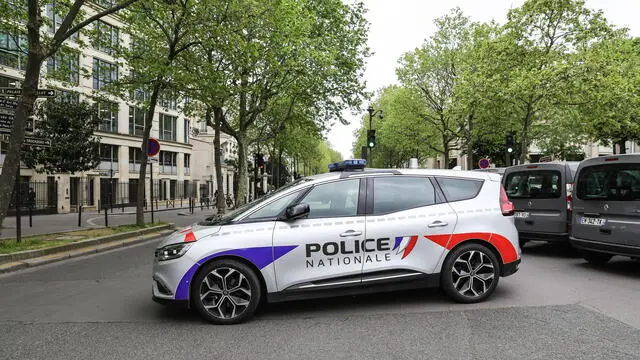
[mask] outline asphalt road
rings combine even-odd
[[[23,236],[80,230],[90,228],[97,228],[105,226],[105,222],[104,213],[90,212],[92,213],[83,213],[81,220],[82,227],[78,227],[78,213],[64,214],[41,215],[33,216],[32,223],[33,227],[29,227],[29,221],[28,217],[21,217],[21,232]],[[215,212],[216,210],[197,207],[191,215],[187,209],[174,209],[158,211],[154,213],[154,222],[160,221],[174,223],[179,226],[185,226],[191,224],[204,218]],[[135,214],[130,213],[135,208],[127,208],[123,214],[120,209],[114,209],[113,213],[108,212],[108,222],[109,226],[123,225],[135,223]],[[16,234],[16,217],[9,217],[5,219],[1,233],[0,238],[15,238]],[[145,216],[147,222],[151,222],[151,215],[148,211]]]
[[[150,301],[151,259],[155,241],[130,248],[67,261],[0,277],[0,359],[255,359],[632,359],[640,359],[640,262],[617,257],[607,266],[597,267],[588,265],[570,251],[544,245],[530,244],[525,251],[521,268],[514,276],[502,279],[494,296],[488,302],[472,305],[450,303],[439,291],[410,291],[367,296],[295,302],[264,307],[253,321],[235,326],[216,326],[205,324],[189,311],[166,308]]]

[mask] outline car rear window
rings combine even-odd
[[[471,199],[477,196],[483,184],[483,180],[469,179],[443,178],[436,178],[445,195],[447,201],[451,202]]]
[[[388,177],[374,178],[374,184],[373,189],[374,193],[373,206],[373,214],[377,215],[406,210],[414,208],[432,205],[436,203],[436,196],[435,189],[428,178],[420,177],[409,177],[405,176],[399,177]]]
[[[561,196],[561,172],[553,170],[537,170],[535,171],[526,171],[509,173],[506,178],[505,187],[508,197],[513,198],[557,198]]]
[[[593,166],[582,169],[578,176],[576,196],[582,200],[598,200],[621,201],[636,201],[640,200],[640,164],[608,164],[606,165]]]

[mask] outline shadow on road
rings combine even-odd
[[[582,268],[614,275],[624,276],[630,278],[640,279],[640,261],[631,259],[626,257],[615,257],[610,261],[601,265],[593,265],[585,261],[576,265]]]
[[[558,258],[580,258],[580,254],[573,248],[569,244],[561,243],[530,242],[528,242],[524,247],[522,251],[524,255],[529,256],[544,256]]]

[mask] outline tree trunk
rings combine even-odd
[[[619,148],[619,152],[617,152],[619,154],[626,154],[626,143],[627,139],[625,138],[624,138],[614,143],[614,154],[616,154],[616,144]]]
[[[138,194],[136,204],[136,225],[144,225],[145,221],[144,212],[145,188],[146,178],[146,167],[148,160],[148,141],[150,136],[156,104],[161,90],[161,79],[156,79],[152,92],[150,100],[149,108],[147,111],[145,124],[141,148],[141,152],[142,158],[139,173],[139,179],[137,189]],[[150,194],[149,203],[152,207],[153,197],[153,183],[150,183]]]
[[[236,139],[238,143],[238,172],[237,176],[238,184],[238,189],[236,193],[236,198],[235,202],[237,206],[239,206],[245,203],[245,195],[247,195],[247,189],[248,167],[246,154],[247,150],[246,146],[246,129],[238,131]]]
[[[214,129],[214,152],[215,164],[214,162],[216,177],[216,185],[217,191],[216,206],[218,214],[224,214],[226,210],[225,198],[223,182],[222,163],[221,134],[221,125],[224,114],[223,109],[219,107],[214,107],[214,120],[215,124]],[[210,117],[212,113],[208,107],[207,112],[207,116]],[[208,124],[209,120],[207,120]]]
[[[0,224],[1,226],[8,211],[10,201],[18,172],[18,168],[21,156],[22,145],[25,135],[26,120],[33,112],[40,75],[40,70],[43,60],[42,56],[32,52],[39,52],[39,39],[35,45],[30,40],[29,45],[29,55],[27,61],[25,75],[25,79],[22,86],[22,95],[19,99],[15,114],[14,122],[10,136],[11,136],[5,159],[0,176]]]
[[[448,169],[449,167],[450,153],[449,147],[449,143],[445,135],[443,135],[443,149],[444,163],[441,168],[444,169]]]

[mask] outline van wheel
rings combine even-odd
[[[582,257],[590,263],[596,265],[600,265],[608,262],[613,256],[614,255],[609,254],[590,251],[583,251],[582,253]]]
[[[251,318],[261,301],[262,294],[261,283],[253,270],[244,264],[234,260],[222,259],[206,264],[195,278],[192,284],[192,304],[204,319],[215,324],[225,325],[241,323]]]
[[[495,289],[498,283],[500,271],[500,264],[498,260],[491,250],[480,244],[471,243],[462,245],[451,251],[444,262],[441,273],[441,287],[446,294],[455,301],[463,303],[474,303],[482,301],[489,297]]]
[[[529,241],[526,240],[519,240],[519,246],[521,250],[524,249],[525,244]]]

